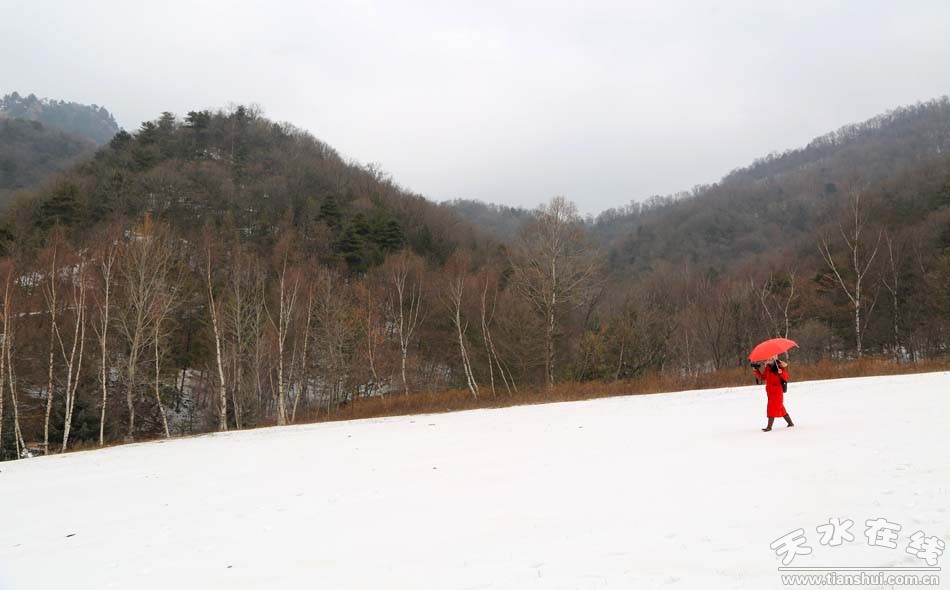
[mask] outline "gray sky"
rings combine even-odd
[[[950,93],[950,3],[945,0],[900,2],[856,1],[741,2],[489,0],[475,2],[369,1],[97,1],[9,0],[0,11],[0,94],[12,91],[105,105],[128,130],[166,109],[181,115],[193,109],[222,107],[232,102],[259,103],[267,116],[303,127],[354,160],[380,163],[399,184],[434,199],[473,198],[531,207],[555,194],[564,194],[588,213],[711,181],[771,151],[800,146],[815,136],[892,108]]]

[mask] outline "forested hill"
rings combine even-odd
[[[632,201],[626,206],[608,210],[586,223],[589,235],[609,257],[615,274],[627,278],[636,277],[665,264],[684,265],[721,273],[744,260],[753,260],[760,255],[783,254],[805,247],[813,255],[817,236],[826,229],[827,220],[835,218],[843,194],[855,188],[867,189],[868,199],[883,206],[877,213],[891,217],[892,226],[922,225],[950,199],[950,100],[945,97],[912,106],[899,108],[861,123],[848,125],[817,138],[804,147],[768,155],[726,175],[720,182],[677,194]],[[459,215],[504,240],[511,240],[530,212],[523,209],[460,199],[449,204]]]
[[[90,155],[96,146],[91,142],[59,130],[47,127],[37,121],[33,121],[0,117],[0,206],[4,205],[14,191],[36,185],[51,174],[68,167],[81,157]]]
[[[165,112],[157,120],[145,122],[133,135],[121,130],[94,158],[62,174],[36,190],[23,192],[4,217],[7,252],[13,242],[28,247],[42,243],[49,228],[58,224],[77,237],[115,217],[135,219],[148,212],[189,236],[207,225],[227,225],[252,242],[269,247],[282,229],[295,228],[307,252],[326,263],[341,262],[357,273],[381,262],[385,255],[407,246],[439,263],[458,246],[481,243],[476,232],[446,208],[403,190],[375,166],[363,166],[346,161],[335,150],[292,125],[271,121],[253,109],[241,106],[225,112],[193,111],[182,119]]]
[[[615,270],[635,274],[655,268],[660,263],[684,264],[721,271],[758,255],[804,249],[813,254],[818,235],[826,229],[827,222],[836,218],[843,194],[860,189],[881,220],[894,228],[924,224],[950,201],[950,100],[943,98],[895,110],[862,123],[847,126],[813,140],[804,148],[773,154],[729,174],[718,183],[681,194],[654,198],[602,213],[590,228],[593,235],[610,254]]]
[[[86,105],[78,103],[37,97],[32,94],[24,97],[15,91],[0,98],[0,116],[4,117],[36,121],[47,127],[54,128],[101,145],[107,143],[119,131],[119,127],[111,113],[104,107],[96,105]]]

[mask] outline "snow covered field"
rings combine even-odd
[[[796,556],[793,566],[875,567],[927,565],[903,550],[916,530],[950,541],[950,373],[791,383],[785,404],[798,425],[788,431],[780,419],[772,433],[763,433],[765,397],[761,387],[733,388],[536,406],[267,429],[135,445],[0,464],[0,588],[329,588],[779,588],[779,558],[769,544],[794,529],[804,528],[812,554]],[[881,517],[902,525],[897,549],[869,546],[864,521]],[[854,540],[837,547],[821,546],[815,529],[831,517],[854,520]]]

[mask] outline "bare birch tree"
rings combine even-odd
[[[165,289],[169,287],[169,277],[174,249],[166,228],[146,216],[142,224],[132,229],[120,259],[118,271],[121,282],[123,296],[118,307],[116,328],[126,341],[127,355],[124,365],[126,398],[129,413],[127,437],[129,441],[134,438],[135,417],[135,399],[139,384],[138,369],[144,353],[154,345],[154,338],[161,333],[155,323],[163,316],[163,308],[167,303]],[[159,396],[159,409],[164,420],[164,410]]]
[[[0,347],[0,354],[2,354],[7,383],[9,387],[12,409],[13,409],[15,450],[17,459],[23,457],[26,452],[26,445],[22,433],[20,421],[19,408],[13,359],[13,351],[16,333],[14,308],[14,295],[16,267],[12,261],[8,261],[4,264],[5,270],[3,305],[3,341]],[[0,387],[0,397],[2,397],[2,387]]]
[[[246,365],[251,360],[253,365],[250,372],[254,377],[259,386],[259,343],[262,324],[263,286],[259,260],[245,252],[239,244],[233,247],[228,279],[228,290],[223,313],[226,326],[227,339],[230,343],[231,393],[235,424],[238,429],[243,428],[247,376]]]
[[[161,397],[161,361],[164,355],[164,347],[168,336],[167,321],[178,301],[178,280],[171,275],[169,265],[160,270],[161,274],[158,278],[158,292],[150,308],[152,331],[151,343],[153,350],[154,370],[153,391],[163,426],[165,437],[170,438],[170,430],[166,412]]]
[[[416,256],[406,250],[391,257],[387,262],[389,279],[391,287],[388,308],[398,341],[400,353],[400,370],[404,393],[409,395],[409,386],[407,372],[407,363],[410,346],[416,331],[423,320],[423,290],[424,286],[422,261]]]
[[[266,291],[263,271],[260,272],[259,279],[254,285],[254,290],[252,302],[254,344],[253,357],[253,369],[258,416],[261,415],[263,405],[262,370],[266,351],[265,346],[264,328],[266,321]]]
[[[43,293],[49,319],[48,355],[46,401],[44,424],[44,440],[43,447],[44,455],[49,455],[49,427],[55,392],[54,370],[55,346],[58,329],[58,315],[59,311],[58,290],[58,283],[60,279],[60,257],[66,248],[62,232],[59,228],[55,228],[51,234],[49,245],[44,253],[45,265],[47,274],[43,283]]]
[[[109,375],[109,330],[112,320],[111,313],[113,303],[112,299],[115,268],[119,256],[121,232],[119,226],[114,225],[107,232],[97,254],[98,262],[98,288],[93,291],[97,317],[93,325],[99,343],[99,378],[101,389],[101,404],[99,428],[99,446],[104,445],[104,434],[107,410]]]
[[[356,286],[357,293],[360,303],[361,330],[363,334],[363,344],[371,381],[368,387],[369,392],[381,391],[383,383],[379,373],[379,360],[380,348],[384,341],[385,331],[380,318],[381,314],[378,307],[375,284],[371,283],[372,278],[368,278]]]
[[[290,331],[295,309],[299,286],[299,274],[298,269],[292,267],[290,258],[293,245],[293,236],[288,233],[277,245],[275,249],[275,263],[277,267],[277,278],[278,288],[275,294],[277,301],[275,306],[265,306],[265,311],[269,322],[275,333],[277,344],[277,385],[276,389],[277,425],[283,425],[287,424],[286,397],[286,385],[285,366],[287,339]],[[270,309],[276,307],[277,316],[275,317]]]
[[[18,403],[13,375],[12,356],[11,351],[13,344],[13,295],[11,288],[15,271],[15,267],[12,261],[6,259],[2,264],[5,278],[4,283],[2,325],[3,332],[0,344],[0,445],[2,445],[2,437],[4,402],[5,392],[9,383],[13,421],[15,454],[16,458],[21,458],[21,451],[25,446],[20,428]]]
[[[348,281],[334,270],[321,269],[316,278],[314,317],[314,344],[315,362],[318,367],[319,381],[322,385],[326,412],[330,414],[335,406],[346,401],[354,365],[353,351],[357,349],[360,320],[357,316],[358,305],[353,304],[351,296],[353,292]]]
[[[509,369],[502,360],[495,347],[491,328],[494,317],[499,291],[497,274],[485,269],[483,273],[483,283],[480,300],[480,318],[482,338],[488,360],[489,378],[492,394],[496,396],[495,377],[495,371],[496,367],[507,392],[511,394],[512,388],[517,392],[517,387]]]
[[[894,351],[895,359],[899,362],[902,358],[902,346],[900,330],[901,314],[901,293],[902,275],[901,271],[902,253],[899,245],[895,245],[890,233],[884,230],[884,239],[887,249],[887,268],[882,278],[882,284],[891,296],[892,308],[892,325],[894,344]]]
[[[598,281],[598,265],[596,256],[587,245],[576,205],[559,195],[536,210],[532,221],[521,228],[511,263],[514,285],[525,299],[533,306],[543,322],[543,352],[545,380],[548,387],[553,387],[556,373],[556,342],[562,314],[583,304],[586,296],[594,290]]]
[[[213,267],[212,240],[209,230],[206,230],[204,238],[205,244],[205,280],[209,304],[209,311],[213,332],[215,351],[215,362],[219,381],[218,386],[219,393],[218,398],[218,430],[222,432],[227,431],[227,386],[222,348],[222,333],[221,322],[219,318],[219,306],[216,300],[212,268]]]
[[[67,373],[65,388],[65,414],[62,447],[60,452],[65,452],[68,446],[76,397],[83,360],[85,340],[86,322],[87,264],[85,258],[85,254],[81,252],[71,275],[71,297],[70,301],[74,316],[74,325],[70,350],[67,356],[65,343],[59,330],[57,330],[57,338]]]
[[[460,358],[468,389],[476,400],[479,396],[479,388],[473,372],[471,363],[466,346],[466,339],[468,324],[462,313],[464,295],[466,290],[468,274],[467,270],[469,263],[465,255],[457,254],[452,256],[446,264],[443,302],[450,315],[451,321],[456,333],[460,352]]]
[[[311,329],[315,302],[313,281],[307,280],[307,300],[305,308],[305,319],[301,336],[303,340],[298,372],[298,381],[290,418],[291,423],[295,422],[299,402],[301,398],[307,399],[311,377],[310,371],[309,344],[311,337]]]
[[[838,221],[839,232],[846,247],[848,256],[848,266],[839,266],[835,261],[826,237],[822,237],[819,250],[824,260],[833,273],[838,284],[850,302],[853,311],[856,353],[859,359],[863,353],[863,328],[869,319],[876,300],[876,294],[867,310],[862,324],[862,311],[865,306],[864,282],[878,251],[883,234],[883,229],[879,233],[869,254],[864,254],[865,244],[862,236],[868,224],[870,213],[862,204],[863,189],[852,186],[849,192],[845,217],[845,221]],[[849,279],[844,278],[846,274],[850,275]]]

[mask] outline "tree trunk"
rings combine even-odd
[[[307,370],[308,347],[313,311],[313,292],[311,287],[308,291],[307,313],[304,331],[304,340],[302,349],[301,366],[301,382],[296,396],[295,397],[290,419],[291,423],[295,422],[298,405],[301,397],[307,395],[309,382],[309,374]]]
[[[404,387],[404,391],[405,395],[409,396],[409,391],[408,384],[406,367],[407,363],[407,350],[405,346],[401,346],[401,375]]]
[[[136,369],[135,371],[134,361],[130,360],[127,372],[127,379],[128,381],[126,390],[127,404],[129,413],[128,426],[127,441],[131,442],[134,438],[135,409],[134,404],[135,377]]]
[[[494,374],[494,367],[491,347],[489,343],[490,339],[488,332],[487,309],[487,292],[489,284],[487,273],[486,275],[485,285],[482,291],[481,299],[480,316],[483,341],[485,346],[488,363],[490,385],[493,397],[496,397],[496,392]]]
[[[235,375],[235,379],[232,400],[236,428],[240,430],[243,426],[243,420],[241,400],[242,371],[238,360],[236,361],[237,365]]]
[[[56,322],[55,317],[56,311],[56,303],[55,286],[52,289],[52,302],[50,308],[50,330],[48,350],[48,377],[46,403],[44,425],[44,455],[49,455],[49,425],[53,401],[54,373],[54,342],[56,330]]]
[[[12,327],[5,332],[7,367],[7,373],[12,405],[14,414],[14,435],[15,439],[16,455],[18,459],[22,457],[26,447],[23,437],[20,425],[14,373],[14,367],[12,361],[12,342],[13,332]]]
[[[12,355],[14,332],[11,310],[13,299],[9,289],[12,281],[13,270],[11,269],[7,275],[4,293],[2,322],[3,332],[3,339],[0,345],[0,433],[2,433],[2,424],[4,401],[4,379],[9,386],[13,415],[13,427],[15,447],[15,455],[17,459],[21,458],[26,447],[20,425]]]
[[[208,255],[206,276],[208,291],[210,312],[212,321],[213,333],[215,344],[215,354],[219,384],[219,422],[218,427],[219,431],[227,431],[227,391],[224,370],[221,346],[221,339],[216,305],[214,297],[211,275],[211,256],[209,251]]]
[[[288,335],[297,292],[298,282],[295,277],[293,288],[289,290],[287,286],[288,261],[286,254],[280,271],[279,284],[279,313],[276,324],[271,316],[270,321],[277,331],[278,348],[276,405],[277,409],[277,425],[287,425],[287,414],[285,400],[286,390],[284,363],[285,365],[286,339]]]
[[[546,382],[548,389],[553,389],[555,368],[554,367],[554,340],[556,321],[556,316],[554,311],[553,298],[552,303],[549,309],[545,334],[545,360]]]
[[[452,285],[453,290],[454,306],[454,323],[456,327],[458,340],[460,348],[460,352],[463,368],[466,378],[468,388],[476,401],[478,398],[478,386],[473,374],[467,353],[464,340],[464,333],[461,315],[461,298],[463,290],[463,284]]]
[[[160,323],[156,322],[154,338],[154,393],[163,424],[165,437],[170,439],[170,431],[165,410],[160,395],[160,334],[159,329]]]
[[[103,446],[104,442],[104,426],[106,418],[106,413],[108,393],[108,376],[107,372],[108,354],[108,333],[110,305],[110,278],[105,279],[104,300],[102,306],[102,312],[100,340],[100,378],[102,394],[101,401],[101,411],[99,429],[99,447]]]
[[[73,414],[84,352],[85,330],[85,294],[86,290],[84,268],[84,263],[81,259],[79,266],[79,290],[78,299],[74,298],[74,303],[76,318],[76,324],[74,329],[72,347],[69,357],[66,361],[67,369],[66,396],[66,412],[64,426],[63,440],[61,452],[65,452],[67,448]],[[76,357],[77,341],[78,343],[78,358]]]
[[[854,304],[855,320],[856,346],[856,354],[858,359],[862,358],[862,353],[863,349],[862,342],[862,336],[860,319],[861,315],[861,302],[859,296],[857,297]]]

